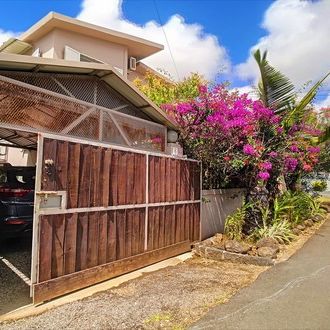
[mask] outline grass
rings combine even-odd
[[[330,196],[320,196],[319,199],[322,203],[330,203]]]

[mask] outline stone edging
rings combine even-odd
[[[220,249],[214,247],[206,246],[202,243],[198,243],[194,245],[194,252],[201,257],[214,260],[221,261],[227,261],[240,263],[247,264],[251,264],[261,266],[272,266],[275,264],[275,260],[265,257],[253,256],[249,255],[230,252]]]

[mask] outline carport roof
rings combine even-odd
[[[0,70],[27,71],[25,72],[70,73],[88,75],[97,77],[105,82],[120,94],[137,108],[146,114],[156,122],[164,125],[171,129],[177,130],[178,128],[174,122],[168,117],[166,113],[144,95],[130,82],[119,74],[111,65],[88,62],[79,62],[56,59],[44,58],[21,55],[8,54],[0,53]]]

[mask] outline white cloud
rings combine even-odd
[[[192,72],[198,72],[204,74],[206,78],[212,79],[221,70],[228,73],[230,69],[230,61],[227,55],[226,49],[220,45],[216,37],[205,33],[202,26],[198,24],[189,24],[185,22],[184,18],[178,15],[173,16],[162,26],[154,21],[149,21],[145,25],[141,26],[127,20],[122,13],[122,0],[83,0],[82,5],[82,9],[77,18],[88,22],[106,27],[150,40],[165,45],[164,50],[144,60],[145,63],[155,68],[166,69],[173,77],[177,77],[175,68],[166,41],[164,34],[165,30],[180,78],[185,76]]]
[[[264,50],[268,50],[268,58],[271,64],[283,72],[299,87],[310,80],[315,81],[319,79],[330,71],[330,0],[313,1],[291,0],[278,0],[269,7],[264,16],[262,27],[266,29],[267,35],[259,40],[256,45],[252,47],[251,51],[257,48]],[[258,76],[258,69],[252,56],[250,55],[245,63],[240,64],[236,68],[239,77],[245,79],[250,79],[255,81]],[[329,79],[326,85],[329,85]]]
[[[235,91],[239,91],[237,92],[242,95],[243,94],[248,94],[249,97],[254,100],[258,99],[257,93],[254,87],[250,85],[245,85],[247,86],[235,87],[231,90]]]
[[[10,38],[16,36],[17,34],[11,31],[5,31],[2,29],[0,29],[0,45],[2,45],[2,43],[6,41]]]

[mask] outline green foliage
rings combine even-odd
[[[290,223],[286,220],[282,220],[284,221],[276,221],[272,223],[268,224],[265,221],[260,227],[256,228],[250,236],[249,238],[254,241],[258,241],[258,240],[266,237],[270,237],[275,239],[280,243],[289,243],[295,236],[292,232]]]
[[[315,181],[312,183],[312,187],[314,191],[321,192],[326,190],[327,188],[327,182],[324,180],[317,180],[319,181]]]
[[[270,65],[267,60],[267,52],[261,53],[259,49],[254,53],[254,57],[259,67],[261,77],[258,86],[258,93],[261,100],[265,106],[275,109],[279,113],[285,110],[291,106],[294,101],[295,95],[295,88],[291,81],[283,74],[281,72]]]
[[[173,103],[182,102],[190,100],[196,98],[199,94],[199,86],[208,83],[202,76],[197,73],[192,73],[181,81],[176,83],[171,77],[167,76],[162,77],[161,75],[148,71],[145,76],[143,80],[136,78],[133,83],[150,99],[159,106],[159,105]]]
[[[242,207],[238,208],[234,213],[226,218],[224,232],[230,239],[242,240],[242,230],[246,215],[248,209],[252,207],[252,203],[244,203]]]

